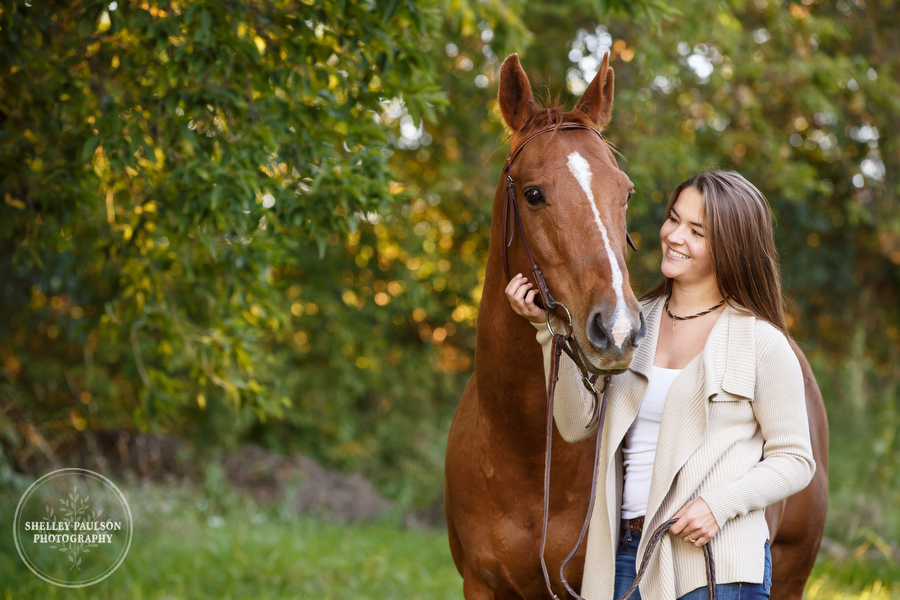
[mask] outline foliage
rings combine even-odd
[[[1,323],[0,433],[20,466],[81,430],[154,425],[216,441],[250,438],[289,452],[309,452],[333,466],[363,470],[393,497],[417,506],[439,497],[445,433],[474,360],[474,326],[484,274],[491,203],[506,150],[504,128],[495,99],[499,62],[516,50],[541,97],[550,90],[571,107],[608,49],[616,72],[615,112],[605,136],[621,151],[620,163],[637,186],[628,221],[642,252],[628,256],[635,291],[646,290],[658,276],[656,233],[667,193],[693,173],[716,166],[737,168],[762,189],[775,209],[792,330],[812,359],[836,427],[856,423],[833,436],[840,449],[866,444],[865,461],[840,467],[886,494],[897,486],[897,361],[900,217],[896,204],[900,155],[895,137],[900,70],[892,3],[739,0],[729,3],[694,0],[678,5],[581,0],[552,4],[507,1],[290,3],[276,0],[239,5],[127,2],[108,11],[102,3],[4,3],[0,17],[0,121],[3,125],[0,221],[0,301],[11,320]]]
[[[3,308],[11,318],[2,324],[5,411],[13,418],[39,426],[30,433],[36,439],[46,427],[98,427],[145,426],[178,423],[188,402],[204,407],[207,395],[221,394],[233,405],[249,404],[260,416],[280,416],[291,403],[282,384],[283,366],[273,364],[265,349],[292,338],[290,318],[282,311],[278,272],[314,241],[323,252],[328,236],[353,230],[360,215],[383,210],[393,201],[392,174],[384,158],[385,127],[369,117],[386,98],[403,97],[412,116],[430,115],[443,102],[426,51],[428,33],[435,28],[435,4],[384,2],[238,2],[121,2],[4,3],[0,15],[0,118],[3,128],[0,221]]]

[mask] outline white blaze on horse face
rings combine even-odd
[[[589,164],[578,152],[573,152],[568,157],[568,168],[578,182],[586,195],[594,217],[595,222],[600,232],[610,263],[612,275],[612,284],[617,298],[614,323],[610,332],[617,347],[621,348],[632,329],[632,324],[629,318],[624,298],[623,287],[624,281],[622,272],[619,266],[609,240],[608,234],[595,203],[591,187],[592,175]]]

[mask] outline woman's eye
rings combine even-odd
[[[677,221],[674,217],[670,215],[668,218],[668,220],[674,223],[677,223]]]
[[[692,232],[693,234],[699,237],[703,237],[703,234],[699,232],[700,231],[694,229]]]
[[[545,202],[543,195],[540,190],[534,188],[530,188],[525,190],[524,194],[525,198],[529,205],[534,206],[541,204]]]

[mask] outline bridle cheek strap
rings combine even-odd
[[[517,229],[522,242],[524,251],[533,279],[537,285],[539,297],[535,298],[535,303],[541,308],[547,310],[551,309],[555,304],[540,268],[536,263],[525,235],[516,199],[515,185],[511,176],[507,175],[507,197],[504,206],[503,220],[504,238],[504,267],[507,282],[511,281],[508,258],[508,249],[512,243],[513,238]],[[509,212],[512,212],[515,229],[508,235],[509,223]]]

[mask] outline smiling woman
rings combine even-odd
[[[735,172],[709,172],[685,181],[671,196],[660,232],[662,282],[641,299],[648,332],[628,369],[614,378],[600,456],[596,500],[590,524],[581,593],[585,599],[640,597],[699,600],[707,597],[709,586],[715,585],[718,598],[769,598],[774,579],[770,539],[782,527],[796,527],[796,520],[775,519],[771,529],[766,519],[766,507],[780,502],[808,485],[816,469],[808,422],[804,372],[787,335],[769,206],[759,190]],[[594,398],[584,390],[577,369],[560,369],[553,415],[563,439],[578,443],[598,428],[587,420]],[[516,278],[506,289],[512,310],[534,322],[544,353],[545,375],[550,364],[551,335],[531,300],[534,296],[524,278]],[[815,548],[821,538],[825,504],[807,503],[799,530],[808,536],[805,540]],[[641,534],[644,530],[665,532],[669,518],[675,522],[661,540],[643,580],[635,565],[655,536]],[[801,587],[812,565],[782,552],[783,567],[800,569]],[[703,547],[714,539],[716,582],[707,577]]]

